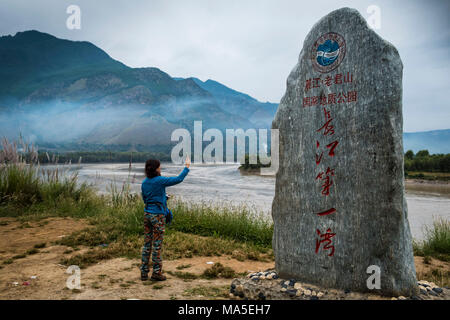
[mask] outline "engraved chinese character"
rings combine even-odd
[[[317,254],[319,251],[321,245],[324,244],[323,247],[324,250],[331,250],[331,252],[327,255],[329,256],[333,256],[334,254],[335,248],[332,244],[332,242],[331,238],[333,238],[336,234],[331,232],[331,228],[328,228],[326,232],[327,233],[321,234],[321,233],[319,229],[316,230],[317,234],[319,237],[319,239],[316,239],[316,244],[315,253]]]
[[[330,111],[327,111],[325,107],[324,109],[325,119],[326,121],[322,127],[317,130],[317,132],[324,130],[323,134],[326,135],[330,134],[331,135],[335,134],[334,133],[334,127],[331,123],[331,122],[333,119],[331,117]]]

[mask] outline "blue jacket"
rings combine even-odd
[[[157,176],[150,179],[146,178],[143,180],[141,188],[142,196],[144,203],[151,202],[158,202],[162,203],[167,208],[166,197],[166,193],[165,189],[166,187],[175,185],[182,182],[189,171],[189,170],[186,166],[178,177],[169,177]],[[151,204],[146,206],[145,213],[161,214],[165,214],[164,209],[156,204]]]

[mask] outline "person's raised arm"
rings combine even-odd
[[[190,162],[191,164],[189,156],[187,156],[185,162],[185,167],[181,173],[176,177],[161,177],[161,181],[164,186],[172,186],[182,182],[188,173],[189,172]]]

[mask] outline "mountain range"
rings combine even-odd
[[[170,144],[170,135],[173,130],[180,127],[193,130],[194,120],[202,120],[204,130],[208,128],[269,128],[278,104],[260,102],[253,98],[212,80],[202,81],[196,78],[173,78],[157,68],[131,68],[113,59],[105,52],[89,42],[64,40],[35,30],[16,33],[17,35],[0,37],[0,112],[3,112],[0,135],[11,136],[19,133],[40,143],[61,143],[66,142],[97,145],[129,145],[146,147]]]
[[[90,42],[64,40],[42,32],[31,30],[0,37],[0,135],[13,139],[20,134],[26,138],[50,149],[105,149],[170,150],[172,130],[182,127],[192,131],[194,120],[202,120],[203,129],[216,128],[223,130],[227,128],[269,128],[279,104],[259,101],[244,93],[239,92],[213,80],[202,81],[196,77],[186,78],[172,77],[158,68],[132,68],[112,58],[105,52]],[[431,153],[449,153],[450,130],[433,131],[404,134],[404,149],[416,151],[427,148]]]

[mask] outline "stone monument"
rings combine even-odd
[[[316,23],[305,39],[298,61],[287,80],[287,88],[271,127],[279,130],[279,168],[276,178],[276,190],[272,208],[274,227],[273,245],[277,270],[280,277],[297,279],[327,287],[389,295],[413,295],[418,291],[404,188],[402,124],[402,63],[396,48],[369,28],[364,18],[355,9],[343,8],[332,12]]]

